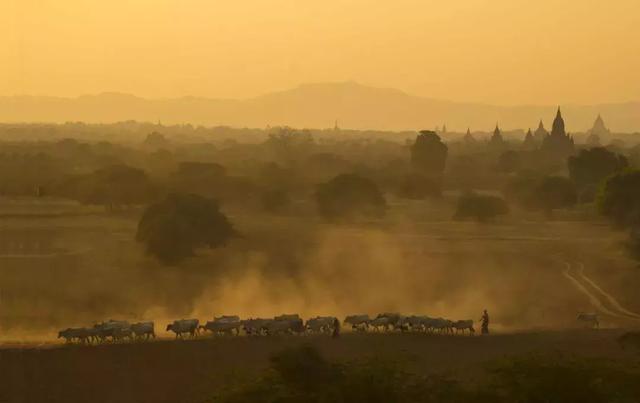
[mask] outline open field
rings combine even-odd
[[[582,220],[533,221],[524,216],[489,225],[433,218],[447,216],[446,208],[426,202],[392,207],[389,221],[339,227],[300,217],[271,217],[229,213],[243,237],[231,242],[227,248],[205,253],[179,267],[163,267],[144,255],[134,240],[137,213],[70,215],[43,218],[31,215],[4,218],[0,224],[4,241],[19,239],[41,248],[18,254],[14,251],[0,256],[0,340],[52,341],[60,328],[86,325],[111,318],[157,321],[157,329],[176,318],[195,317],[205,320],[215,315],[236,314],[245,317],[268,317],[285,312],[297,312],[303,317],[396,311],[408,314],[425,314],[456,319],[477,319],[484,308],[490,309],[493,327],[506,331],[576,327],[575,316],[578,311],[600,311],[603,327],[634,326],[639,323],[632,313],[640,312],[640,300],[634,286],[640,279],[640,271],[621,251],[619,245],[625,234],[613,231],[605,224]],[[567,269],[584,287],[580,288],[566,274]],[[435,217],[417,216],[425,211]]]
[[[310,343],[332,362],[376,358],[397,361],[416,373],[447,372],[468,380],[482,375],[485,364],[533,352],[601,358],[632,365],[638,354],[620,348],[615,339],[627,330],[640,327],[640,301],[636,288],[640,275],[635,265],[621,252],[620,243],[624,236],[598,221],[581,219],[576,215],[546,222],[522,214],[491,224],[451,221],[447,202],[414,202],[392,205],[388,220],[348,225],[328,225],[309,217],[293,216],[270,217],[231,210],[228,214],[244,237],[232,241],[226,248],[203,253],[178,267],[164,267],[145,255],[134,240],[138,211],[115,213],[76,210],[67,206],[60,214],[43,217],[28,209],[19,214],[7,213],[0,223],[5,241],[18,239],[31,248],[15,254],[15,243],[6,245],[14,252],[1,255],[0,288],[0,401],[17,402],[63,401],[68,402],[191,402],[206,401],[234,381],[253,379],[269,365],[269,357],[285,348]],[[163,328],[175,318],[196,317],[203,321],[226,313],[255,318],[295,312],[305,317],[393,311],[476,321],[485,307],[492,317],[491,337],[445,337],[420,334],[345,334],[338,340],[318,336],[210,338],[175,342]],[[156,321],[157,342],[82,347],[62,345],[55,337],[60,328],[89,325],[109,318]],[[601,330],[587,330],[575,318],[579,311],[599,313]]]

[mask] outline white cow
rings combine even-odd
[[[110,337],[112,342],[124,341],[125,337],[131,339],[132,335],[131,325],[127,321],[115,320],[109,320],[109,321],[100,323],[93,326],[97,332],[98,338],[103,342],[107,341]]]
[[[455,322],[453,322],[453,329],[455,330],[456,334],[460,331],[464,334],[466,330],[468,330],[470,335],[474,334],[475,332],[474,325],[474,321],[472,320],[459,320]]]
[[[183,337],[184,334],[189,334],[193,338],[197,337],[199,321],[198,319],[183,319],[181,320],[176,320],[172,323],[167,325],[166,331],[172,331],[176,334],[176,338]]]
[[[427,316],[418,316],[414,315],[410,316],[404,318],[402,322],[403,326],[411,330],[418,331],[425,331],[428,329],[432,319]]]
[[[84,344],[90,341],[90,335],[88,329],[84,328],[67,328],[67,329],[59,331],[58,338],[64,338],[67,343],[71,343],[74,341]]]
[[[235,322],[228,320],[217,320],[212,321],[207,321],[205,325],[199,327],[201,329],[210,331],[214,334],[223,334],[230,335],[232,334],[239,335],[240,329],[243,325],[239,320]]]
[[[394,326],[390,318],[382,316],[379,316],[372,320],[369,324],[375,331],[388,331],[390,327]]]
[[[266,322],[263,327],[264,330],[267,335],[292,334],[298,334],[303,333],[305,329],[303,321],[299,317],[296,319],[285,319],[284,316],[281,316],[276,319]]]
[[[588,313],[580,312],[577,316],[577,320],[586,324],[592,327],[593,328],[599,328],[599,324],[598,315],[595,313]]]
[[[131,325],[131,329],[138,340],[144,338],[147,340],[152,337],[152,339],[156,337],[154,329],[154,322],[150,321],[148,322],[143,322],[135,323]]]
[[[306,330],[312,333],[329,333],[333,332],[336,319],[335,317],[317,317],[307,320],[307,321],[305,326]]]
[[[384,328],[385,331],[390,329],[397,330],[397,329],[404,330],[406,329],[405,322],[405,317],[398,313],[393,313],[387,312],[378,315],[371,323],[371,324],[376,330],[381,327]]]
[[[344,323],[351,325],[353,330],[362,331],[366,331],[368,328],[371,321],[369,315],[363,314],[353,315],[348,316],[344,319]]]
[[[273,321],[273,319],[255,318],[245,320],[241,321],[241,323],[246,334],[250,336],[256,336],[265,334],[266,328],[266,324]]]
[[[214,322],[236,323],[240,322],[240,317],[236,315],[224,315],[220,317],[214,317]]]
[[[299,320],[300,318],[301,317],[297,314],[284,314],[274,317],[274,320],[279,321],[286,321]]]
[[[443,333],[452,333],[453,322],[449,320],[442,318],[435,318],[437,319],[432,319],[429,324],[429,328],[434,332]]]

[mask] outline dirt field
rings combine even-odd
[[[373,356],[399,362],[418,373],[449,371],[458,375],[472,377],[481,371],[484,365],[505,357],[534,353],[546,353],[615,359],[619,362],[636,360],[637,353],[621,349],[615,339],[621,334],[620,330],[541,332],[468,337],[433,336],[410,334],[346,334],[337,340],[325,337],[227,338],[206,339],[191,341],[161,341],[146,343],[87,347],[69,346],[36,347],[32,346],[6,346],[0,349],[0,402],[200,402],[212,397],[217,389],[231,380],[250,379],[267,366],[270,355],[287,347],[307,343],[316,347],[330,360],[352,360]]]
[[[623,331],[640,327],[640,299],[637,292],[640,270],[621,252],[620,243],[624,236],[600,222],[577,219],[546,222],[520,217],[490,225],[451,221],[447,207],[416,204],[392,210],[396,216],[386,222],[353,226],[333,226],[295,217],[232,216],[239,230],[246,236],[221,249],[205,253],[177,268],[162,267],[144,255],[134,240],[136,216],[97,214],[45,217],[8,215],[0,222],[6,251],[0,258],[0,402],[203,402],[231,380],[252,378],[268,365],[270,355],[292,345],[312,343],[330,360],[350,360],[373,356],[400,361],[415,371],[455,371],[467,377],[481,372],[484,365],[500,358],[532,352],[559,353],[627,360],[637,356],[620,348],[615,340]],[[458,319],[479,319],[483,307],[491,312],[493,335],[489,337],[442,337],[407,334],[364,335],[346,334],[338,340],[316,337],[202,339],[194,341],[170,341],[163,328],[172,319],[190,317],[209,320],[215,315],[236,314],[244,318],[296,312],[306,318],[319,315],[373,314],[392,311]],[[160,342],[83,347],[62,345],[54,338],[60,328],[89,325],[108,319],[155,320]],[[579,311],[599,313],[602,330],[587,330],[575,318]]]

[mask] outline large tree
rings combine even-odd
[[[371,218],[372,217],[382,217],[386,212],[387,206],[383,195],[376,184],[368,179],[354,174],[342,174],[323,184],[319,185],[316,193],[316,197],[319,213],[325,218],[329,220],[336,220],[354,218],[359,216]]]
[[[144,244],[147,252],[166,264],[175,264],[188,257],[193,256],[196,249],[204,247],[214,248],[224,245],[235,233],[232,225],[224,214],[220,212],[217,201],[193,194],[170,194],[163,200],[148,207],[145,211],[139,223],[136,237],[138,241]]]
[[[601,213],[609,218],[618,225],[625,228],[636,227],[640,225],[640,170],[629,170],[614,175],[607,179],[602,189],[598,199],[598,206]]]
[[[136,168],[121,164],[116,164],[99,169],[90,174],[71,177],[58,185],[55,192],[64,196],[89,204],[103,204],[109,209],[129,205],[144,204],[152,200],[156,193],[156,189],[144,171]]]
[[[438,135],[434,131],[424,131],[420,132],[411,148],[411,164],[414,172],[429,176],[441,176],[445,168],[448,151],[447,145],[443,143]]]
[[[590,185],[598,185],[606,178],[615,173],[623,170],[628,167],[628,162],[625,156],[610,151],[602,147],[597,147],[586,150],[581,150],[579,154],[568,158],[568,168],[571,179],[575,182],[580,190]]]
[[[554,209],[559,209],[571,207],[575,205],[577,201],[577,191],[574,183],[568,178],[556,176],[549,176],[541,180],[533,190],[531,203],[532,207],[539,209],[545,212],[547,216],[551,216]]]

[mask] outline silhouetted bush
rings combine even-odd
[[[421,174],[414,173],[403,176],[400,180],[400,183],[398,187],[398,196],[409,199],[424,199],[428,197],[436,197],[440,196],[442,191],[441,186],[439,183]]]
[[[619,226],[627,228],[632,227],[637,227],[640,223],[640,170],[629,170],[615,175],[607,179],[598,198],[598,206],[601,213],[610,219]]]
[[[478,221],[486,221],[494,218],[500,215],[506,215],[509,211],[508,206],[504,199],[495,196],[478,194],[476,193],[470,192],[462,195],[458,200],[456,212],[454,216],[455,219],[465,219],[472,218]]]
[[[622,171],[628,167],[628,161],[624,156],[610,151],[602,147],[597,147],[587,150],[581,150],[577,156],[570,156],[568,159],[568,166],[570,177],[575,183],[577,187],[581,189],[589,185],[598,185],[605,179],[614,173]]]
[[[156,194],[156,189],[143,170],[124,165],[118,164],[99,169],[90,174],[74,176],[58,184],[53,193],[88,204],[97,204],[104,205],[110,209],[116,207],[129,205],[144,204],[152,200]]]
[[[387,207],[385,199],[376,184],[369,180],[360,176],[352,174],[344,174],[336,177],[326,183],[319,185],[316,194],[316,199],[320,215],[329,220],[349,219],[358,217],[377,218],[385,215]]]
[[[285,190],[281,189],[273,189],[264,191],[261,197],[261,204],[264,210],[271,213],[278,213],[283,211],[289,206],[290,202],[289,194]]]
[[[550,176],[543,179],[533,190],[531,204],[533,207],[543,211],[550,217],[554,209],[568,208],[574,206],[577,202],[577,191],[573,182],[567,178],[555,176]]]
[[[136,239],[144,244],[147,252],[167,264],[174,264],[188,257],[193,256],[195,249],[203,247],[215,248],[224,245],[236,233],[226,216],[219,211],[218,203],[214,200],[191,194],[170,194],[162,201],[151,205],[146,209],[138,225]]]

